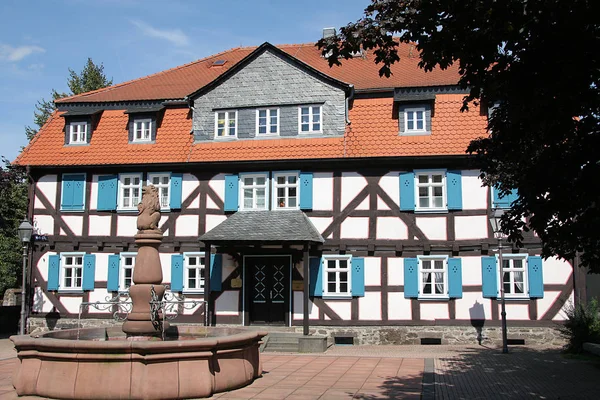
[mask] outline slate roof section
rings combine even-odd
[[[214,244],[221,242],[235,242],[239,243],[248,242],[309,242],[324,243],[323,238],[307,216],[300,210],[267,210],[263,211],[240,211],[235,213],[213,229],[200,236],[199,240],[205,242],[209,241]]]

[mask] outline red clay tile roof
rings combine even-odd
[[[188,115],[188,109],[166,109],[161,125],[157,130],[155,144],[129,144],[128,139],[128,115],[122,110],[105,110],[88,146],[64,146],[64,119],[56,112],[15,162],[21,165],[42,166],[113,165],[264,160],[352,158],[371,157],[449,155],[464,155],[468,143],[473,139],[485,134],[486,120],[475,106],[468,112],[460,113],[463,95],[457,94],[436,95],[435,111],[432,121],[432,134],[425,136],[399,136],[398,120],[393,118],[393,98],[356,99],[349,115],[352,124],[347,128],[344,137],[326,138],[301,138],[270,140],[244,140],[225,142],[203,142],[194,144],[190,133],[192,122]]]

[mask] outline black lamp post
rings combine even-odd
[[[507,330],[506,315],[505,302],[504,277],[502,251],[502,242],[503,234],[501,231],[501,219],[505,211],[501,209],[494,209],[490,215],[489,218],[495,236],[498,240],[498,257],[500,272],[500,279],[501,307],[502,335],[502,353],[508,353],[507,336]]]
[[[21,309],[20,332],[21,336],[25,334],[26,312],[26,281],[28,248],[31,238],[33,230],[33,227],[30,222],[26,219],[24,219],[19,226],[17,230],[20,239],[23,245],[23,264],[22,279],[21,302]]]

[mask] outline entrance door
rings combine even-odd
[[[250,322],[258,324],[286,324],[286,313],[289,309],[289,290],[290,257],[257,257],[246,257],[246,273],[249,274],[249,306]]]

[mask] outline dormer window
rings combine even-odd
[[[87,122],[73,122],[69,124],[69,144],[83,144],[87,143]]]
[[[300,106],[299,109],[299,133],[322,133],[322,106]]]
[[[236,137],[237,133],[237,111],[233,110],[231,111],[219,111],[215,113],[215,138]]]
[[[275,135],[279,133],[279,109],[275,108],[271,109],[257,109],[257,126],[256,130],[258,135]]]
[[[134,119],[134,129],[133,142],[150,142],[152,135],[151,136],[153,120],[149,118],[142,119]]]
[[[415,133],[424,132],[427,130],[426,127],[425,107],[420,107],[416,108],[406,108],[404,111],[405,129],[405,133]]]

